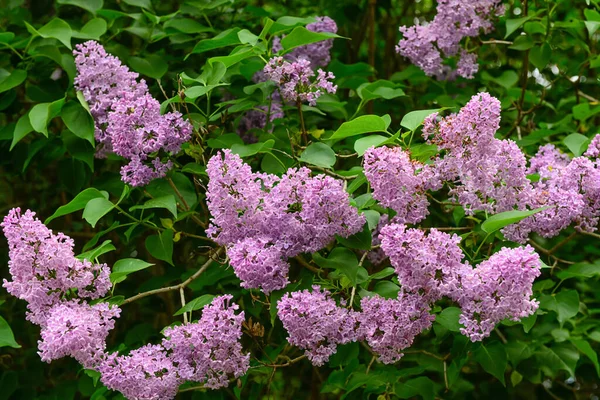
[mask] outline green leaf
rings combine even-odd
[[[311,144],[304,150],[300,156],[300,160],[307,163],[318,166],[326,168],[331,168],[336,162],[336,156],[335,152],[331,148],[331,147],[321,142],[316,142]]]
[[[92,200],[97,198],[101,198],[108,199],[108,193],[100,191],[94,188],[87,188],[81,192],[67,204],[60,207],[49,217],[45,221],[44,223],[47,224],[54,219],[74,212],[85,208],[88,203]]]
[[[68,23],[59,18],[54,18],[48,23],[42,27],[37,31],[42,38],[54,38],[58,40],[64,44],[68,49],[72,50],[71,43],[72,31]]]
[[[165,261],[171,265],[173,265],[172,257],[173,255],[173,230],[168,229],[157,235],[147,236],[145,243],[146,248],[151,255],[155,258],[159,260]]]
[[[372,235],[370,230],[368,224],[365,224],[362,230],[356,233],[345,238],[341,236],[336,235],[337,240],[343,245],[349,248],[355,249],[366,250],[371,250]]]
[[[15,69],[10,74],[0,81],[0,93],[7,91],[22,84],[27,77],[27,73],[25,70]]]
[[[426,117],[434,113],[439,112],[446,108],[441,108],[437,109],[419,110],[410,112],[405,115],[402,119],[400,124],[404,127],[410,131],[414,131],[420,126],[421,126]]]
[[[151,10],[152,8],[151,0],[122,0],[123,2],[132,6],[140,7],[146,9]]]
[[[572,109],[573,117],[578,120],[584,121],[591,117],[600,112],[600,105],[596,105],[595,107],[591,108],[589,103],[583,103],[575,105]]]
[[[481,226],[481,229],[485,232],[489,234],[497,231],[507,226],[520,221],[526,218],[542,211],[549,207],[542,207],[533,210],[521,211],[508,211],[493,215],[484,221]]]
[[[190,301],[183,307],[178,310],[173,316],[177,316],[182,314],[188,312],[194,311],[202,308],[208,304],[212,302],[215,296],[210,294],[205,294]]]
[[[445,327],[449,330],[453,332],[459,332],[462,326],[459,322],[459,317],[461,313],[460,309],[456,307],[447,307],[436,317],[435,322],[436,322]]]
[[[591,278],[595,276],[600,276],[600,264],[598,261],[596,264],[580,263],[575,264],[570,266],[565,270],[560,271],[555,275],[562,280],[573,278]]]
[[[0,35],[0,43],[10,43],[15,38],[15,34],[12,32],[1,32]]]
[[[165,29],[169,28],[174,29],[187,34],[195,34],[214,31],[214,29],[201,24],[195,20],[188,18],[174,18],[166,21],[163,25]]]
[[[73,5],[79,7],[88,11],[94,14],[103,7],[103,0],[57,0],[57,3],[63,5]]]
[[[506,351],[500,342],[492,342],[494,343],[487,344],[481,343],[481,346],[473,352],[474,360],[478,362],[482,366],[484,370],[498,379],[505,387],[505,380],[504,375],[508,362]]]
[[[243,141],[239,135],[235,133],[228,133],[213,139],[208,139],[207,142],[208,147],[215,149],[219,149],[230,148],[234,145],[244,145]]]
[[[86,23],[79,32],[73,32],[73,36],[79,38],[84,39],[88,39],[99,40],[101,36],[107,32],[107,24],[105,20],[101,18],[94,18]]]
[[[87,110],[85,110],[78,102],[70,101],[62,108],[61,117],[67,128],[77,136],[88,141],[93,146],[95,146],[94,134],[95,130],[94,121],[92,117]]]
[[[168,196],[163,196],[151,199],[144,203],[144,205],[137,205],[130,208],[130,212],[139,209],[164,208],[168,210],[176,219],[177,217],[177,204],[174,195],[166,195]]]
[[[504,38],[506,39],[507,38],[520,27],[532,17],[530,16],[526,16],[528,17],[524,17],[515,19],[507,19],[506,22],[506,33]]]
[[[537,67],[540,71],[544,69],[550,60],[552,55],[552,49],[548,43],[543,43],[542,45],[536,46],[531,49],[529,54],[529,58],[533,65]]]
[[[232,51],[232,53],[226,56],[213,57],[208,60],[210,64],[221,63],[227,68],[231,67],[239,62],[248,58],[254,57],[256,54],[251,49],[245,48],[237,48]]]
[[[33,127],[32,127],[30,122],[29,113],[28,114],[22,115],[17,122],[13,133],[13,137],[10,149],[11,151],[17,143],[27,135],[33,131]]]
[[[110,281],[113,283],[119,283],[125,280],[128,275],[134,272],[142,270],[154,265],[154,264],[141,260],[132,258],[126,258],[117,261],[113,266],[112,271],[110,275]]]
[[[337,247],[332,250],[327,258],[322,257],[320,254],[314,252],[313,257],[314,261],[321,267],[339,270],[343,274],[349,279],[354,287],[358,282],[358,272],[360,267],[355,254],[349,249],[342,247]]]
[[[569,149],[573,153],[575,157],[579,157],[583,154],[590,142],[590,139],[583,135],[578,133],[573,133],[564,138],[563,142]]]
[[[91,250],[84,252],[77,256],[78,259],[86,259],[93,262],[96,258],[103,254],[116,250],[115,246],[111,242],[110,240],[106,240],[99,246]]]
[[[141,74],[157,80],[161,79],[165,74],[168,70],[168,66],[166,62],[163,57],[157,55],[151,54],[153,55],[148,55],[143,58],[137,57],[130,57],[128,60],[129,65],[131,66],[133,70]]]
[[[230,46],[242,44],[238,36],[240,29],[236,27],[222,32],[218,35],[212,38],[199,41],[195,46],[191,53],[201,53],[220,48]]]
[[[15,340],[12,330],[7,322],[4,318],[0,316],[0,347],[5,347],[7,346],[15,348],[22,348]]]
[[[394,283],[390,281],[378,281],[373,288],[373,292],[378,294],[383,297],[389,299],[396,299],[400,290],[400,287]]]
[[[173,173],[171,177],[180,194],[182,195],[188,205],[193,208],[197,201],[197,196],[194,185],[186,175],[179,173]],[[166,179],[156,179],[149,184],[145,189],[154,198],[170,195],[174,195],[178,198],[177,194]]]
[[[194,175],[200,175],[207,176],[206,169],[206,167],[193,162],[191,162],[182,167],[181,172],[186,173],[190,173]]]
[[[382,117],[374,115],[364,115],[366,116],[361,116],[351,121],[345,122],[337,129],[329,139],[340,139],[372,132],[386,132],[387,123]]]
[[[367,149],[371,147],[377,147],[389,141],[390,139],[389,137],[385,137],[380,135],[368,135],[370,136],[362,137],[355,141],[354,146],[354,150],[357,152],[358,156],[363,156]]]
[[[557,314],[559,323],[562,325],[568,319],[578,314],[579,308],[579,293],[575,290],[563,290],[557,294],[543,295],[540,299],[540,308],[547,310],[555,311]]]
[[[579,353],[571,345],[565,344],[559,344],[561,345],[556,345],[551,348],[542,345],[539,350],[535,354],[539,364],[545,370],[552,372],[557,372],[561,370],[567,371],[573,378],[575,375],[575,370],[579,357]]]
[[[434,382],[430,379],[426,377],[417,377],[419,378],[411,379],[402,383],[397,383],[394,388],[394,391],[397,396],[402,399],[408,399],[413,398],[416,396],[421,396],[425,400],[434,400],[436,395],[435,386]]]
[[[31,126],[34,130],[43,134],[48,138],[48,133],[47,126],[50,121],[59,114],[65,102],[64,98],[58,100],[51,103],[43,103],[35,105],[29,112],[29,118]]]
[[[369,279],[372,280],[383,279],[394,274],[395,272],[394,268],[390,267],[386,267],[380,271],[373,274],[369,276]]]
[[[274,139],[269,139],[264,142],[261,142],[248,145],[235,144],[231,147],[231,151],[241,157],[246,157],[254,155],[258,153],[262,153],[269,152],[275,143]]]
[[[600,377],[600,365],[598,359],[598,355],[591,346],[588,341],[581,339],[571,339],[571,343],[577,348],[579,352],[583,354],[591,360],[596,370],[598,376]]]
[[[83,214],[83,218],[93,227],[95,227],[97,222],[104,216],[110,212],[115,206],[115,205],[104,197],[91,199],[86,205]]]
[[[286,53],[297,47],[307,45],[313,43],[319,42],[325,40],[335,38],[342,38],[338,35],[330,32],[314,32],[307,29],[304,27],[300,26],[293,29],[291,33],[285,36],[281,41],[281,45],[285,53]]]
[[[516,368],[520,362],[527,359],[533,355],[533,352],[528,344],[518,341],[511,340],[505,345],[505,349],[507,353],[509,359],[514,368]]]

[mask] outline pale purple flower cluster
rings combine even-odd
[[[239,306],[231,301],[232,295],[218,296],[203,309],[202,316],[199,321],[165,329],[165,338],[160,345],[148,345],[132,351],[127,355],[109,354],[97,369],[101,374],[101,381],[107,388],[119,391],[128,399],[138,400],[173,399],[177,393],[179,385],[187,381],[202,382],[207,388],[215,389],[227,386],[230,378],[236,378],[245,374],[249,367],[249,354],[243,354],[239,341],[242,335],[243,312],[236,314]]]
[[[432,229],[428,235],[417,229],[406,229],[405,225],[391,224],[382,229],[380,236],[382,248],[388,256],[398,275],[398,279],[406,296],[415,296],[430,305],[444,296],[458,303],[462,310],[460,321],[464,326],[460,331],[474,341],[478,341],[488,336],[498,322],[507,318],[518,320],[534,313],[538,305],[537,301],[531,299],[533,281],[540,273],[541,261],[531,247],[509,249],[505,248],[474,268],[462,261],[463,255],[459,246],[461,239],[456,235],[452,235]]]
[[[71,299],[96,299],[105,295],[112,286],[109,279],[110,270],[106,264],[94,264],[87,260],[80,260],[75,257],[73,250],[74,243],[72,239],[61,233],[55,234],[35,217],[35,213],[29,210],[22,214],[19,207],[10,211],[1,224],[9,246],[9,271],[13,281],[4,280],[3,285],[11,295],[28,302],[27,319],[36,324],[44,326],[53,306]]]
[[[535,232],[544,237],[554,237],[574,222],[576,229],[590,232],[596,231],[600,214],[600,169],[597,163],[585,157],[577,157],[569,162],[557,151],[545,146],[540,151],[532,160],[530,171],[539,173],[541,179],[533,185],[527,204],[529,208],[549,207],[544,210],[517,223],[502,229],[505,236],[511,240],[522,243],[526,241],[530,232]]]
[[[490,213],[497,213],[524,207],[532,187],[526,176],[526,160],[524,154],[512,140],[497,140],[494,135],[499,128],[500,118],[500,102],[487,93],[478,93],[458,113],[447,116],[438,121],[436,112],[425,119],[423,129],[423,136],[446,152],[444,157],[436,159],[434,169],[437,178],[448,183],[450,187],[449,193],[463,206],[469,215],[477,211],[486,211]]]
[[[67,356],[73,357],[85,367],[91,369],[97,367],[103,359],[106,345],[106,339],[109,333],[114,327],[114,320],[120,316],[120,309],[103,302],[91,306],[86,303],[81,303],[74,300],[57,304],[49,312],[49,316],[41,329],[41,340],[37,343],[42,361],[49,362]]]
[[[166,350],[160,345],[149,345],[133,350],[127,355],[120,356],[116,353],[108,354],[105,361],[96,369],[101,373],[101,382],[109,389],[119,391],[129,400],[147,400],[172,399],[176,396],[180,382],[177,373],[177,368],[167,354]]]
[[[198,322],[167,328],[164,333],[167,338],[163,340],[163,346],[167,351],[169,357],[177,368],[177,373],[180,379],[189,381],[204,382],[207,388],[215,389],[228,386],[230,378],[237,378],[245,374],[249,367],[249,354],[243,354],[240,342],[242,334],[242,324],[244,320],[244,312],[235,313],[240,307],[231,301],[232,295],[224,295],[214,299],[211,304],[203,309],[202,316]]]
[[[427,236],[422,230],[413,228],[409,229],[403,224],[390,224],[383,228],[380,235],[381,247],[385,253],[389,257],[404,291],[414,294],[420,294],[429,302],[434,302],[445,296],[453,299],[460,287],[460,274],[465,265],[462,261],[463,254],[459,246],[461,239],[457,234],[451,235],[432,228]]]
[[[320,366],[327,362],[330,356],[336,352],[337,345],[356,341],[356,327],[358,313],[339,306],[330,296],[330,292],[326,290],[321,290],[319,286],[313,286],[312,293],[307,290],[288,293],[277,302],[277,314],[288,334],[288,342],[304,350],[309,360],[316,366]]]
[[[590,158],[600,158],[600,134],[598,134],[594,136],[594,137],[591,141],[584,155]]]
[[[273,57],[264,68],[264,72],[267,78],[275,82],[278,86],[284,100],[294,103],[300,103],[307,102],[312,106],[316,105],[316,101],[324,92],[335,93],[338,87],[330,81],[335,78],[333,74],[319,69],[315,78],[315,73],[311,67],[310,61],[303,59],[299,59],[293,62],[288,62],[282,57]]]
[[[310,64],[316,67],[324,67],[329,64],[331,57],[330,51],[333,46],[333,39],[328,39],[322,41],[298,47],[283,56],[287,60],[292,62],[301,59],[309,60]],[[319,33],[324,32],[337,33],[338,27],[334,20],[326,16],[321,17],[316,17],[316,22],[307,25],[306,29],[310,31]],[[280,37],[274,37],[272,49],[275,52],[282,50],[281,41]]]
[[[171,167],[170,161],[161,161],[161,153],[178,153],[182,144],[189,140],[192,132],[191,124],[182,118],[179,112],[171,112],[164,115],[160,115],[160,103],[148,93],[147,85],[143,80],[136,82],[137,74],[129,71],[116,57],[107,54],[102,46],[93,40],[76,46],[74,53],[78,74],[75,80],[75,88],[82,91],[96,122],[96,138],[100,144],[99,155],[104,156],[109,152],[113,152],[129,160],[129,164],[122,168],[121,173],[123,181],[133,186],[142,186],[157,178],[164,176]]]
[[[111,286],[108,267],[104,264],[98,265],[74,257],[72,239],[60,233],[55,235],[28,211],[21,215],[19,208],[10,211],[1,225],[9,244],[11,282],[4,280],[4,287],[13,295],[28,302],[28,320],[41,326],[41,339],[38,343],[41,360],[48,362],[67,356],[73,357],[85,367],[100,372],[102,381],[108,388],[122,392],[127,399],[173,399],[180,384],[186,381],[204,382],[206,387],[213,389],[226,386],[230,379],[243,375],[249,367],[249,354],[243,354],[240,342],[244,313],[235,314],[240,307],[231,301],[231,295],[217,297],[205,308],[199,321],[167,329],[162,345],[148,345],[124,355],[106,352],[106,339],[122,310],[103,301],[92,305],[86,302],[106,295]]]
[[[112,286],[109,277],[110,271],[106,264],[94,264],[89,261],[76,259],[73,252],[74,241],[62,233],[54,234],[28,209],[23,215],[18,207],[10,211],[1,224],[9,245],[9,271],[13,281],[4,280],[3,285],[9,293],[27,302],[27,319],[35,324],[40,325],[42,340],[38,342],[39,353],[43,361],[48,362],[66,356],[74,357],[87,368],[92,368],[98,365],[104,354],[106,338],[120,312],[119,308],[103,302],[90,306],[84,301],[99,298],[105,295]]]
[[[471,79],[478,69],[476,55],[467,53],[460,45],[461,40],[466,37],[474,37],[479,35],[481,31],[487,33],[493,30],[493,17],[505,13],[500,0],[475,0],[468,2],[457,0],[439,0],[436,9],[437,13],[433,20],[426,24],[409,27],[405,26],[399,27],[404,37],[396,47],[396,51],[422,69],[427,75],[436,77],[440,79],[454,79],[456,75]],[[444,63],[444,58],[454,57],[458,55],[457,68],[455,69]]]
[[[207,232],[217,243],[228,246],[227,253],[238,277],[243,280],[243,285],[248,288],[261,288],[265,293],[282,288],[287,284],[287,258],[306,252],[314,252],[326,246],[337,235],[347,237],[359,231],[366,220],[351,205],[341,182],[325,175],[311,177],[308,168],[290,169],[282,177],[252,172],[250,166],[244,163],[241,158],[225,149],[222,154],[218,154],[210,159],[206,169],[209,179],[207,202],[211,216],[211,224]]]
[[[530,246],[512,249],[504,248],[473,269],[465,270],[462,276],[462,287],[458,301],[461,307],[460,323],[465,326],[460,331],[474,341],[479,341],[488,336],[497,324],[501,321],[508,318],[514,321],[530,316],[538,309],[539,301],[531,299],[533,280],[540,275],[540,259]]]
[[[392,209],[397,213],[392,221],[402,223],[416,223],[422,220],[427,216],[429,203],[426,197],[425,191],[435,185],[432,172],[430,167],[411,160],[407,152],[398,147],[369,148],[364,154],[364,160],[363,164],[364,172],[372,188],[372,196],[384,206]]]
[[[379,296],[369,297],[364,297],[361,301],[362,310],[358,317],[359,323],[357,334],[359,340],[365,340],[377,355],[379,361],[386,364],[396,363],[403,355],[402,350],[411,346],[415,337],[425,330],[430,328],[435,316],[431,314],[429,305],[422,297],[416,294],[408,294],[400,292],[397,299],[385,299]]]

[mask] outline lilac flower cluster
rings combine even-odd
[[[177,369],[179,379],[198,382],[205,382],[206,387],[213,389],[228,386],[230,378],[237,378],[245,374],[249,366],[249,354],[243,354],[240,342],[242,334],[242,324],[244,320],[244,312],[235,313],[239,308],[238,304],[232,303],[232,295],[223,295],[214,299],[210,305],[204,308],[201,319],[195,323],[190,323],[166,329],[164,333],[167,339],[163,340],[163,345]]]
[[[55,235],[36,218],[34,213],[28,210],[23,215],[18,208],[10,211],[1,225],[9,244],[9,268],[13,281],[4,280],[4,286],[9,293],[28,302],[28,320],[41,326],[41,339],[38,343],[40,358],[47,362],[67,356],[73,357],[85,367],[100,372],[102,381],[108,388],[120,391],[129,399],[170,399],[175,397],[180,384],[186,381],[204,382],[206,387],[214,389],[226,386],[230,379],[243,375],[249,367],[249,355],[243,353],[240,342],[244,317],[243,312],[236,314],[239,306],[231,301],[232,295],[219,296],[204,308],[200,321],[166,329],[166,337],[160,345],[148,345],[124,355],[106,352],[106,340],[122,310],[104,301],[91,305],[87,302],[106,295],[111,286],[108,267],[79,260],[73,256],[73,240],[61,233]]]
[[[109,278],[110,270],[106,264],[94,264],[89,261],[76,259],[73,251],[74,241],[62,233],[54,234],[40,220],[35,217],[35,213],[29,210],[22,214],[20,208],[10,210],[1,225],[9,246],[9,271],[13,281],[4,280],[3,285],[11,295],[28,302],[27,320],[44,327],[50,315],[51,308],[60,303],[65,303],[72,299],[96,299],[105,295],[111,287]]]
[[[378,356],[379,361],[386,364],[396,363],[403,355],[402,350],[411,346],[415,337],[425,330],[430,328],[435,316],[431,314],[429,305],[421,296],[413,294],[406,294],[401,292],[396,299],[385,299],[379,296],[365,297],[360,301],[362,310],[358,317],[359,325],[356,336],[361,340],[365,340]]]
[[[333,46],[333,38],[302,46],[298,47],[283,56],[288,61],[293,62],[302,59],[308,60],[311,65],[318,67],[324,67],[329,64],[331,57],[330,51]],[[334,20],[326,16],[321,17],[316,17],[316,22],[307,25],[306,29],[313,32],[322,32],[337,33],[338,27]],[[272,49],[275,52],[282,50],[281,42],[281,38],[274,37]]]
[[[285,294],[277,303],[278,316],[288,333],[288,342],[304,350],[308,358],[315,366],[322,366],[336,350],[338,344],[345,344],[356,340],[356,326],[358,313],[339,306],[330,296],[330,292],[326,290],[321,290],[319,286],[313,286],[313,291],[304,290]]]
[[[476,0],[469,2],[457,0],[438,0],[437,13],[433,20],[426,24],[409,27],[405,26],[399,28],[404,37],[396,47],[396,51],[419,67],[429,76],[434,76],[439,79],[454,79],[457,75],[471,79],[478,70],[477,59],[476,55],[467,53],[460,45],[461,40],[466,37],[476,37],[481,31],[487,33],[493,30],[492,17],[504,14],[504,8],[499,0]],[[459,56],[455,70],[444,62],[444,58]]]
[[[282,288],[288,283],[287,276],[288,265],[286,259],[305,252],[314,252],[324,247],[337,235],[347,237],[359,231],[366,221],[351,205],[341,182],[324,175],[312,177],[308,168],[290,169],[282,177],[252,172],[250,166],[244,163],[241,158],[225,149],[222,153],[210,158],[207,168],[209,179],[207,202],[211,216],[211,224],[207,232],[217,243],[227,246],[227,253],[236,274],[242,281],[244,287],[261,289],[266,293]]]
[[[494,328],[496,324],[505,319],[509,318],[515,321],[534,314],[540,304],[537,300],[531,299],[533,280],[540,275],[540,259],[530,246],[514,249],[504,248],[500,251],[473,269],[466,269],[461,277],[462,287],[458,301],[462,311],[459,322],[465,326],[460,331],[474,341],[479,341],[488,336]]]
[[[115,57],[106,53],[103,47],[95,41],[89,41],[76,46],[74,53],[78,74],[75,80],[75,87],[82,92],[89,106],[96,123],[96,139],[99,143],[98,156],[105,156],[112,151],[130,161],[120,171],[123,181],[133,186],[142,186],[157,178],[163,177],[172,166],[170,161],[161,161],[160,153],[178,153],[182,144],[189,140],[192,130],[190,123],[184,120],[179,112],[173,112],[160,115],[160,103],[149,94],[147,86],[144,80],[137,81],[138,74],[130,71]]]
[[[526,158],[514,141],[497,139],[493,136],[499,128],[500,118],[500,102],[487,93],[478,93],[456,114],[452,114],[437,121],[437,113],[432,114],[424,120],[423,133],[424,137],[444,151],[445,156],[436,158],[434,168],[436,179],[447,182],[450,186],[450,193],[469,215],[477,211],[497,213],[514,209],[523,209],[531,189],[530,181],[526,178]]]
[[[422,220],[427,216],[429,203],[424,192],[434,184],[430,168],[415,161],[410,160],[408,153],[398,147],[391,148],[385,147],[367,149],[364,155],[364,173],[371,185],[373,198],[379,201],[383,206],[391,208],[397,213],[393,220],[400,223],[416,223]]]
[[[383,250],[389,257],[404,291],[413,296],[421,297],[426,303],[433,303],[443,297],[456,301],[461,307],[460,322],[465,325],[460,331],[474,341],[479,341],[488,336],[498,322],[507,318],[518,320],[534,313],[538,305],[537,301],[531,299],[533,281],[540,273],[541,261],[531,247],[509,249],[505,248],[474,268],[462,261],[463,255],[459,245],[460,237],[432,229],[427,236],[420,229],[406,229],[405,225],[391,224],[382,229],[380,236]]]
[[[535,232],[544,237],[553,237],[574,222],[576,229],[591,232],[596,230],[600,214],[600,169],[598,163],[584,157],[578,157],[569,161],[555,149],[549,146],[544,146],[532,160],[529,172],[540,174],[540,180],[534,183],[528,199],[527,206],[532,209],[544,207],[548,208],[502,230],[505,236],[511,240],[518,242],[525,242],[530,232]]]
[[[599,158],[600,156],[600,134],[597,134],[592,140],[589,145],[588,148],[584,154],[584,156],[586,156],[590,158]]]
[[[325,92],[332,93],[336,93],[337,87],[331,81],[336,77],[330,72],[326,72],[321,69],[317,70],[317,76],[313,79],[315,73],[311,67],[311,62],[306,59],[299,59],[293,62],[288,62],[282,57],[273,57],[264,68],[264,72],[267,78],[275,82],[278,86],[284,100],[294,103],[300,103],[307,102],[312,106],[316,105],[316,100]]]
[[[242,334],[241,328],[244,317],[244,313],[234,314],[239,307],[236,303],[230,303],[232,295],[218,296],[205,308],[199,321],[165,329],[165,338],[160,345],[148,345],[132,351],[127,355],[109,354],[98,369],[101,374],[101,380],[107,388],[120,391],[128,399],[148,400],[153,399],[173,399],[177,393],[179,385],[186,381],[203,382],[207,388],[215,389],[227,386],[230,378],[236,378],[245,374],[249,366],[249,354],[243,354],[239,340]]]
[[[460,275],[465,266],[462,261],[463,254],[459,246],[461,239],[457,234],[451,235],[432,228],[427,236],[421,229],[407,229],[405,225],[393,223],[383,228],[380,235],[381,247],[390,260],[405,291],[414,294],[420,294],[429,302],[434,302],[445,296],[452,298],[460,288]]]

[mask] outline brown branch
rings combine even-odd
[[[211,255],[209,253],[209,260],[204,264],[191,276],[180,284],[156,289],[140,293],[134,296],[128,298],[124,300],[122,304],[127,304],[145,297],[156,294],[182,289],[186,287],[193,281],[201,275],[224,250],[221,246]]]

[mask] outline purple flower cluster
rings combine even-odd
[[[22,214],[19,207],[10,211],[1,224],[9,246],[9,271],[13,281],[4,280],[3,285],[11,295],[28,302],[27,319],[36,324],[44,326],[50,315],[51,307],[72,299],[96,299],[105,295],[112,286],[109,279],[110,270],[106,264],[94,264],[89,261],[76,259],[73,251],[74,241],[62,233],[55,234],[35,217],[35,213],[29,210]]]
[[[86,368],[95,368],[100,364],[104,356],[106,345],[106,339],[109,333],[114,327],[114,320],[120,316],[120,309],[105,302],[99,303],[92,306],[72,300],[72,301],[60,303],[51,308],[49,315],[41,330],[41,339],[38,343],[39,351],[42,361],[49,362],[67,356],[73,357]]]
[[[362,298],[361,303],[362,310],[358,317],[359,325],[356,336],[361,340],[365,340],[378,356],[379,361],[386,364],[396,363],[403,355],[402,350],[411,346],[415,337],[425,330],[430,328],[435,316],[431,314],[429,305],[421,296],[413,294],[407,294],[400,292],[397,299],[385,299],[379,296]]]
[[[493,17],[504,13],[504,8],[499,0],[476,0],[469,2],[457,0],[439,0],[436,9],[437,13],[433,20],[427,24],[408,27],[403,25],[400,29],[404,37],[396,47],[396,51],[419,67],[429,76],[434,76],[439,79],[454,79],[457,75],[471,79],[478,69],[476,55],[467,53],[460,45],[461,40],[466,37],[476,37],[481,31],[487,33],[493,30]],[[444,63],[444,58],[458,56],[456,70]]]
[[[544,207],[548,208],[515,224],[509,226],[503,229],[505,236],[511,240],[522,243],[526,241],[530,232],[535,232],[544,237],[554,237],[574,222],[576,229],[591,232],[596,230],[600,214],[600,169],[597,163],[585,157],[578,157],[569,161],[555,149],[545,145],[531,161],[530,172],[540,174],[540,180],[534,183],[528,199],[527,206],[532,209]]]
[[[120,356],[116,353],[108,354],[106,359],[97,369],[101,374],[101,382],[109,389],[119,391],[129,400],[147,400],[172,399],[176,396],[180,382],[177,375],[177,368],[167,354],[166,350],[160,345],[146,345],[138,349],[133,350],[127,355]]]
[[[461,305],[460,322],[465,326],[460,331],[474,341],[478,341],[488,336],[497,323],[507,318],[518,320],[534,313],[538,305],[537,301],[531,299],[533,281],[540,273],[541,261],[531,247],[509,249],[505,248],[474,268],[462,261],[463,255],[459,245],[460,237],[432,229],[427,236],[420,229],[406,229],[405,225],[391,224],[382,229],[380,236],[382,248],[395,268],[400,283],[406,295],[418,297],[431,304],[445,296]]]
[[[600,158],[600,134],[597,134],[592,140],[588,147],[588,148],[584,154],[584,156],[586,156],[590,158]]]
[[[356,340],[356,326],[358,313],[339,306],[330,296],[330,292],[326,290],[321,290],[319,286],[313,286],[312,293],[307,290],[288,293],[277,302],[277,314],[288,334],[288,342],[304,350],[306,355],[313,365],[320,366],[327,362],[330,356],[336,352],[337,345],[351,342]]]
[[[540,275],[540,259],[530,246],[514,249],[504,248],[500,251],[473,269],[465,270],[461,278],[462,282],[462,287],[458,301],[462,311],[459,322],[465,326],[460,331],[474,341],[479,341],[488,336],[494,328],[496,324],[505,319],[509,318],[515,321],[531,315],[538,309],[539,301],[531,299],[533,280]]]
[[[330,51],[333,46],[333,38],[302,46],[298,47],[283,56],[288,61],[293,62],[302,59],[308,60],[310,64],[316,67],[324,67],[329,64],[331,57]],[[307,25],[306,29],[313,32],[322,32],[337,33],[338,27],[334,20],[326,16],[321,17],[316,17],[316,22]],[[275,52],[282,50],[281,41],[280,37],[274,37],[272,49]]]
[[[288,258],[306,252],[314,252],[326,246],[337,235],[347,237],[361,230],[365,220],[351,205],[341,182],[325,175],[311,177],[308,168],[290,169],[282,177],[252,172],[251,168],[228,149],[210,159],[206,169],[209,179],[207,198],[208,207],[212,217],[210,226],[207,232],[217,243],[228,246],[227,252],[235,272],[246,288],[260,288],[266,293],[283,288],[287,283]]]
[[[493,136],[499,128],[500,118],[500,102],[487,93],[478,93],[458,113],[447,116],[438,121],[436,112],[425,119],[423,130],[424,137],[446,152],[444,157],[436,159],[434,167],[436,179],[447,182],[450,187],[450,193],[469,215],[477,211],[496,213],[516,209],[523,209],[531,189],[530,181],[526,178],[526,158],[514,141],[497,139]]]
[[[13,295],[28,302],[28,320],[41,326],[41,339],[38,343],[40,358],[47,362],[67,356],[73,357],[85,367],[100,372],[102,381],[108,388],[120,391],[129,399],[170,399],[175,397],[180,384],[186,381],[204,382],[206,387],[214,389],[226,386],[230,379],[243,375],[249,367],[249,355],[242,353],[240,341],[242,334],[243,312],[236,314],[239,306],[231,301],[231,295],[217,297],[205,308],[199,321],[166,329],[166,337],[160,345],[148,345],[124,355],[106,352],[106,340],[122,310],[103,301],[90,306],[89,301],[106,295],[111,286],[108,267],[79,260],[73,256],[73,240],[61,233],[55,235],[36,218],[34,213],[28,210],[23,215],[18,208],[10,211],[1,225],[9,244],[11,282],[4,280],[4,287]]]
[[[434,302],[445,296],[452,298],[460,288],[460,275],[465,266],[462,260],[463,254],[459,246],[461,239],[457,234],[451,235],[432,228],[427,236],[421,229],[407,229],[405,225],[399,224],[389,224],[381,230],[380,238],[383,251],[389,257],[404,291],[414,294],[420,294],[429,302]]]
[[[424,192],[434,183],[430,167],[411,160],[407,152],[398,147],[391,148],[385,147],[367,149],[364,155],[364,173],[371,185],[373,198],[379,201],[383,206],[391,208],[397,213],[393,220],[400,223],[416,223],[422,220],[427,216],[429,203]]]
[[[93,40],[76,46],[74,53],[78,74],[75,80],[75,87],[83,93],[84,97],[89,104],[96,123],[96,139],[99,143],[98,156],[105,156],[108,152],[113,152],[127,159],[129,163],[122,168],[121,173],[123,181],[133,186],[142,186],[157,178],[163,177],[171,167],[170,161],[161,161],[161,153],[178,153],[182,144],[189,140],[192,130],[190,123],[184,120],[179,112],[173,112],[160,115],[160,103],[149,94],[145,80],[137,81],[138,74],[132,72],[115,57],[106,53],[103,47]]]
[[[273,57],[264,68],[264,72],[267,78],[275,82],[278,86],[284,100],[294,103],[300,103],[307,102],[312,106],[316,105],[316,101],[324,92],[335,93],[338,87],[330,81],[335,78],[333,74],[319,69],[314,79],[315,73],[311,67],[311,62],[306,59],[299,59],[293,62],[288,62],[282,57]]]
[[[245,374],[249,366],[249,355],[242,352],[240,341],[242,334],[242,324],[244,320],[244,312],[235,313],[240,307],[231,301],[232,295],[224,295],[214,299],[210,305],[204,308],[201,319],[197,322],[173,327],[166,329],[164,333],[167,339],[163,340],[163,347],[167,350],[169,357],[177,367],[177,373],[180,379],[198,382],[205,382],[206,387],[213,389],[228,386],[230,378],[237,378]]]

